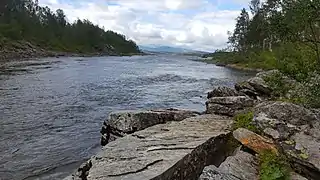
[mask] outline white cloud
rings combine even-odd
[[[81,0],[77,1],[45,0],[40,0],[40,4],[49,6],[53,10],[60,8],[64,10],[68,18],[71,22],[78,18],[83,19],[88,19],[94,23],[104,27],[108,29],[122,33],[129,38],[135,40],[140,45],[152,44],[171,45],[194,48],[195,49],[212,51],[216,49],[226,46],[227,36],[227,31],[233,30],[235,22],[235,18],[238,16],[240,7],[234,10],[221,9],[219,6],[220,0],[127,0]],[[248,0],[233,0],[228,1],[233,4],[237,1],[241,4],[248,4]]]

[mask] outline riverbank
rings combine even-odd
[[[309,109],[299,105],[287,102],[274,101],[274,94],[275,88],[269,85],[269,78],[280,72],[274,71],[260,73],[246,81],[237,83],[235,89],[226,87],[218,87],[209,92],[206,104],[206,111],[202,113],[173,109],[150,111],[126,111],[111,113],[108,120],[103,123],[101,143],[103,146],[102,151],[85,163],[71,176],[65,179],[94,180],[98,179],[115,180],[145,180],[149,179],[170,180],[180,179],[189,180],[243,179],[250,180],[260,179],[264,180],[277,179],[295,179],[304,180],[308,179],[315,180],[320,177],[319,149],[320,143],[320,135],[318,131],[320,127],[320,109]],[[284,83],[290,83],[297,85],[295,81],[282,74]]]
[[[118,53],[114,50],[110,50],[102,52],[88,52],[84,53],[74,52],[67,52],[50,50],[40,47],[28,42],[24,41],[11,41],[9,42],[5,42],[7,43],[1,45],[0,52],[0,62],[13,60],[16,59],[40,58],[45,57],[85,57],[106,56],[123,56],[142,55],[146,55],[142,52],[134,53]]]
[[[196,60],[210,64],[215,64],[217,66],[225,67],[237,70],[246,71],[257,72],[261,72],[269,69],[264,69],[258,66],[259,67],[254,67],[247,64],[236,63],[230,62],[225,62],[213,59],[215,58],[213,57],[204,57]]]

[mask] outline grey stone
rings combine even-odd
[[[248,153],[242,151],[238,151],[235,155],[236,156],[229,156],[219,167],[219,168],[213,165],[205,167],[199,179],[200,180],[255,180],[259,179],[258,166],[258,161],[256,157]]]
[[[289,145],[285,143],[285,142],[281,144],[285,152],[292,160],[293,161],[304,166],[308,167],[309,169],[313,169],[314,173],[318,175],[320,178],[320,142],[316,139],[314,137],[310,136],[303,132],[301,132],[294,134],[290,139],[293,143],[294,144]],[[313,176],[316,177],[316,175]]]
[[[206,111],[207,113],[211,113],[224,115],[233,116],[237,110],[242,110],[248,107],[252,107],[254,104],[254,100],[246,96],[232,96],[228,97],[214,97],[209,99],[206,103]]]
[[[320,144],[319,121],[314,112],[301,106],[290,103],[280,102],[267,102],[260,104],[256,107],[255,116],[253,122],[258,128],[262,129],[265,133],[270,135],[274,139],[278,141],[284,153],[286,154],[296,171],[301,172],[306,175],[307,178],[312,179],[316,179],[320,177]],[[279,132],[279,139],[278,137]]]
[[[263,79],[259,77],[253,77],[246,81],[260,94],[269,96],[270,95],[272,91],[271,89]]]
[[[291,172],[290,175],[290,180],[308,180],[308,179],[294,172]]]
[[[278,131],[271,128],[266,128],[266,130],[265,128],[263,132],[268,135],[272,137],[272,138],[277,140],[278,139],[280,138],[280,133]]]
[[[223,172],[220,169],[213,165],[209,165],[211,166],[206,166],[203,171],[201,175],[198,180],[242,180],[236,177],[231,174]]]
[[[248,89],[241,89],[239,92],[244,94],[252,98],[257,99],[259,95],[258,93],[252,90]]]
[[[236,109],[233,109],[223,105],[218,104],[208,103],[206,107],[207,111],[206,112],[210,114],[217,114],[230,116],[234,116],[236,111]]]
[[[159,124],[123,137],[111,142],[103,147],[102,151],[88,161],[93,165],[86,173],[79,174],[88,174],[86,178],[90,180],[104,179],[109,180],[145,180],[154,178],[156,180],[184,179],[186,180],[197,179],[200,175],[204,167],[209,164],[214,164],[218,165],[224,160],[228,153],[227,141],[231,136],[229,129],[232,123],[232,119],[226,117],[209,114],[188,118],[182,121],[172,121],[165,124]]]
[[[284,102],[265,102],[258,104],[255,108],[255,114],[264,113],[265,113],[268,118],[276,119],[277,120],[294,125],[298,126],[301,125],[312,124],[317,121],[318,121],[314,113],[308,109],[307,109],[303,107],[292,103]]]
[[[265,71],[257,73],[256,76],[257,77],[264,78],[272,76],[276,74],[283,74],[278,70],[268,70],[270,71]]]
[[[207,98],[209,99],[213,97],[222,97],[235,96],[239,96],[244,94],[240,93],[234,89],[228,87],[224,87],[224,86],[222,87],[218,87],[209,92],[208,93]]]
[[[263,112],[257,113],[259,112],[255,112],[255,115],[252,122],[254,125],[263,131],[274,139],[282,139],[282,140],[286,139],[291,135],[294,133],[299,131],[299,128],[296,126],[289,123],[287,123],[281,120],[270,118],[269,118],[267,114]]]
[[[238,91],[242,91],[240,90],[247,89],[253,91],[255,91],[255,89],[246,81],[242,82],[239,82],[235,84],[235,89]]]
[[[110,113],[107,121],[105,121],[101,131],[102,136],[101,141],[101,145],[105,145],[110,142],[120,137],[126,136],[127,134],[131,134],[135,132],[157,124],[165,123],[169,121],[180,121],[189,117],[191,117],[201,114],[198,112],[185,110],[171,109],[159,109],[161,110],[137,111],[122,111]]]

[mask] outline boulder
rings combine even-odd
[[[257,91],[260,95],[264,95],[268,96],[270,95],[272,91],[271,89],[264,80],[265,79],[263,79],[259,77],[253,77],[246,81],[255,89],[256,93]]]
[[[206,103],[206,113],[212,114],[210,113],[216,114],[232,116],[234,116],[234,115],[237,111],[242,110],[248,107],[252,107],[254,104],[254,100],[246,96],[232,96],[228,97],[214,97],[209,99]]]
[[[198,180],[242,180],[237,177],[236,177],[232,174],[230,174],[226,172],[222,172],[220,169],[213,165],[209,165],[211,166],[206,166],[203,171]]]
[[[104,122],[101,131],[102,136],[101,140],[101,144],[103,146],[119,137],[122,137],[128,134],[131,134],[135,132],[157,124],[165,123],[169,121],[180,121],[189,117],[195,116],[200,114],[199,112],[184,110],[170,109],[159,110],[139,111],[122,111],[110,113],[108,120]]]
[[[73,179],[78,179],[82,174],[82,179],[93,180],[101,179],[116,180],[147,180],[151,179],[160,180],[180,179],[189,180],[197,179],[205,166],[212,164],[217,166],[223,162],[225,158],[235,150],[228,147],[229,140],[232,136],[228,129],[229,129],[232,123],[232,119],[227,117],[208,114],[188,118],[182,121],[172,121],[165,124],[159,124],[134,133],[118,139],[104,146],[101,152],[91,158],[86,165],[73,175]]]
[[[242,82],[239,82],[235,84],[235,89],[238,91],[242,91],[240,90],[247,89],[253,91],[255,91],[255,89],[246,81]]]
[[[234,89],[227,87],[223,87],[225,86],[221,87],[220,86],[216,88],[209,92],[208,93],[207,98],[209,99],[213,97],[221,97],[236,96],[245,95],[241,93],[240,93]]]
[[[205,167],[199,179],[200,180],[255,180],[259,179],[258,164],[258,159],[254,156],[246,152],[240,151],[239,151],[233,156],[229,156],[217,169],[217,167],[213,165]]]
[[[306,175],[307,178],[312,179],[319,179],[320,175],[320,141],[304,132],[299,132],[291,136],[288,140],[280,142],[281,146],[282,147],[284,152],[291,161],[296,170]]]
[[[258,158],[246,152],[242,151],[238,151],[234,156],[229,156],[218,168],[214,165],[206,166],[198,180],[255,180],[259,179],[259,163]],[[295,172],[290,172],[290,180],[306,180],[308,179]]]
[[[290,180],[308,180],[308,179],[294,172],[291,172],[290,175]]]
[[[235,84],[235,89],[239,92],[248,96],[254,99],[258,99],[257,98],[259,95],[258,91],[257,93],[256,90],[246,81],[242,82],[239,82]]]
[[[233,132],[233,137],[238,140],[242,144],[248,148],[256,152],[256,153],[260,153],[266,150],[269,150],[277,154],[278,154],[278,151],[276,146],[272,140],[268,139],[257,134],[248,130],[243,128],[239,128]]]
[[[294,133],[299,131],[299,128],[296,126],[289,123],[284,122],[284,121],[272,118],[268,118],[271,116],[269,116],[264,112],[255,112],[254,118],[252,122],[255,126],[262,130],[265,134],[271,137],[276,140],[284,140],[288,138]]]
[[[270,71],[265,71],[257,73],[256,76],[256,77],[263,78],[263,79],[277,74],[281,74],[282,76],[282,73],[278,70],[268,70]]]
[[[316,179],[320,177],[320,131],[319,133],[320,126],[320,122],[315,110],[310,110],[303,107],[291,103],[279,102],[266,102],[260,104],[255,107],[255,116],[253,120],[253,123],[266,134],[273,138],[280,146],[291,162],[296,171],[300,172],[310,179]]]
[[[298,105],[292,103],[284,102],[264,102],[259,104],[254,108],[255,114],[256,116],[260,113],[264,113],[269,118],[270,118],[285,122],[290,124],[299,126],[300,125],[312,124],[318,121],[316,115],[310,110]]]

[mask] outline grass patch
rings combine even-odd
[[[233,128],[234,130],[240,128],[245,128],[249,130],[254,132],[258,132],[258,130],[252,123],[253,118],[254,116],[253,112],[249,112],[247,113],[241,113],[237,115],[234,117],[234,121]]]
[[[263,180],[290,180],[290,166],[286,160],[287,159],[283,156],[274,154],[274,153],[270,151],[266,151],[264,152],[259,154],[259,163],[260,167],[259,171],[260,179]]]

